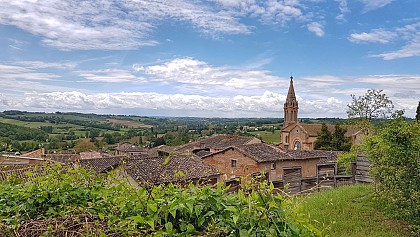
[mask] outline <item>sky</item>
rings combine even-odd
[[[351,95],[362,96],[369,89],[382,90],[393,102],[396,109],[404,109],[407,117],[414,117],[420,98],[420,0],[178,0],[0,0],[0,111],[13,109],[46,112],[73,112],[154,116],[237,117],[283,117],[283,107],[292,74],[299,105],[299,117],[346,117],[347,104],[351,103]]]

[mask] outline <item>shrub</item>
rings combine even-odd
[[[415,231],[420,231],[420,159],[419,155],[420,147],[420,124],[415,122],[408,122],[401,119],[397,119],[389,121],[379,130],[377,134],[366,138],[364,144],[364,150],[372,164],[371,174],[379,180],[379,197],[390,214],[397,218],[411,223]]]
[[[200,234],[211,236],[320,236],[320,232],[315,228],[282,196],[274,194],[275,190],[272,184],[264,183],[254,183],[235,193],[227,194],[222,184],[199,187],[191,184],[182,186],[171,184],[164,186],[149,186],[136,188],[129,185],[127,180],[117,179],[115,174],[97,175],[93,172],[80,168],[76,169],[54,165],[46,169],[44,175],[24,181],[14,178],[0,183],[0,235],[8,235],[27,229],[21,227],[33,223],[49,227],[41,234],[48,235],[57,235],[65,232],[67,228],[79,228],[67,230],[85,235],[103,236],[108,235],[137,236],[188,236]],[[63,222],[72,223],[66,227],[51,223]],[[75,223],[79,220],[88,224],[84,227]],[[33,176],[29,171],[26,176]]]

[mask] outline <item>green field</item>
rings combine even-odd
[[[248,133],[255,135],[263,141],[263,142],[271,144],[279,144],[281,141],[281,136],[280,130],[275,130],[274,133],[269,131],[256,131],[248,132]]]
[[[379,210],[373,200],[374,189],[372,185],[353,185],[340,187],[329,191],[314,193],[305,197],[297,197],[296,202],[300,203],[303,207],[303,212],[309,216],[315,226],[325,230],[325,234],[329,236],[350,237],[399,237],[410,236],[405,225],[387,217]]]

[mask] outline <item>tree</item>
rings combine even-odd
[[[420,231],[420,195],[420,134],[420,123],[404,121],[404,118],[389,121],[378,131],[376,135],[366,137],[363,146],[363,150],[371,162],[371,167],[370,174],[374,176],[379,182],[379,196],[387,210],[396,217],[412,223],[415,231]]]
[[[416,121],[419,122],[420,122],[420,100],[419,103],[417,107],[416,114]]]
[[[351,147],[351,140],[350,138],[345,136],[345,133],[348,131],[346,130],[348,129],[344,128],[338,124],[335,125],[335,130],[332,135],[332,137],[331,146],[333,150],[342,151],[349,151]]]
[[[330,131],[328,130],[328,126],[324,123],[323,122],[321,130],[318,132],[318,136],[315,142],[314,147],[316,149],[327,150],[331,150],[332,148],[332,135]]]
[[[74,148],[78,153],[88,151],[93,151],[97,150],[97,148],[94,143],[86,140],[82,140],[78,142]]]
[[[347,105],[348,109],[347,113],[349,118],[359,118],[364,119],[370,122],[372,119],[383,118],[387,118],[392,112],[394,107],[392,102],[382,91],[384,90],[369,89],[365,95],[357,97],[355,95],[351,95],[352,99],[351,103]]]
[[[350,138],[345,136],[347,129],[344,128],[338,124],[335,125],[335,129],[333,133],[332,133],[328,130],[328,126],[324,123],[322,125],[321,131],[318,132],[318,136],[316,142],[315,140],[314,149],[325,150],[348,151],[350,150],[351,146],[351,142]]]

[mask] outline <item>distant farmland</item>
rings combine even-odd
[[[123,120],[115,119],[107,119],[107,121],[115,124],[119,124],[125,126],[135,128],[149,128],[154,127],[151,125],[146,125],[146,124],[134,121]]]
[[[274,133],[269,131],[255,131],[247,132],[254,135],[256,135],[260,138],[263,142],[271,144],[279,144],[281,141],[280,130],[275,130]]]

